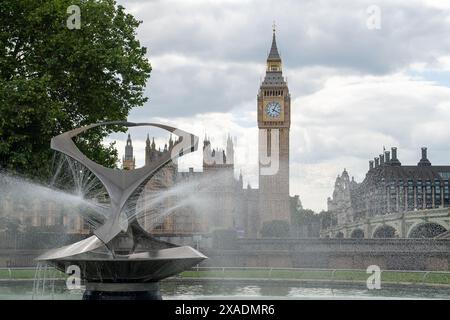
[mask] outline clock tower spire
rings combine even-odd
[[[273,26],[273,35],[271,48],[267,59],[267,71],[282,71],[282,63],[281,58],[278,51],[276,40],[276,34],[275,23]]]
[[[269,222],[275,220],[280,220],[290,222],[289,177],[289,141],[290,119],[291,114],[290,95],[287,83],[282,73],[282,60],[278,51],[276,38],[275,24],[273,28],[272,42],[267,61],[267,66],[264,80],[261,84],[257,97],[257,112],[259,132],[259,212],[260,231],[264,222]]]

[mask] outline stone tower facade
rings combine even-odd
[[[207,186],[203,188],[207,194],[200,195],[202,198],[210,200],[210,207],[214,214],[205,214],[204,223],[214,229],[220,229],[235,228],[239,217],[238,210],[240,206],[242,189],[242,181],[235,178],[234,173],[234,146],[231,136],[227,137],[226,149],[213,148],[210,141],[206,136],[203,145],[203,174],[202,183],[206,183]]]
[[[266,74],[264,80],[261,84],[257,97],[257,112],[259,132],[259,221],[260,227],[265,222],[276,220],[290,221],[289,182],[289,136],[291,112],[290,95],[287,83],[282,73],[282,61],[277,49],[275,29],[274,29],[271,49],[267,61],[267,65]]]
[[[343,224],[351,222],[353,220],[352,197],[352,193],[357,185],[352,176],[351,181],[348,173],[345,168],[341,175],[336,178],[334,189],[333,196],[327,199],[328,211],[333,212],[336,220],[338,224]]]
[[[122,165],[123,169],[128,170],[134,170],[135,168],[135,158],[133,154],[133,149],[132,142],[130,134],[129,133],[127,140],[125,150],[125,154],[122,161]]]

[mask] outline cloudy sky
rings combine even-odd
[[[257,150],[256,97],[271,42],[272,24],[276,21],[278,46],[291,93],[292,105],[290,194],[299,194],[304,206],[316,210],[326,209],[326,197],[331,195],[336,177],[345,167],[358,182],[363,180],[368,167],[368,161],[382,152],[383,147],[398,146],[398,158],[404,164],[417,164],[422,145],[429,147],[429,158],[433,164],[450,164],[450,1],[391,1],[343,1],[195,0],[118,0],[121,5],[143,22],[138,32],[142,45],[148,47],[148,57],[154,67],[146,91],[149,101],[144,107],[132,110],[129,121],[161,122],[173,125],[203,137],[207,132],[214,146],[224,147],[228,132],[236,139],[236,175],[242,170],[245,182],[257,187]],[[136,128],[132,132],[138,165],[143,165],[146,130]],[[186,156],[180,164],[182,170],[193,167],[201,171],[201,152]],[[373,4],[380,9],[380,29],[368,28],[367,20],[373,21],[373,11],[366,11]],[[157,136],[157,143],[163,145],[166,136],[156,131],[149,134]],[[119,151],[123,152],[123,135],[117,135]]]

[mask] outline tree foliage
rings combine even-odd
[[[323,211],[318,215],[320,216],[321,226],[322,229],[326,229],[331,228],[331,227],[336,225],[337,223],[336,219],[335,218],[332,214],[332,213],[327,211]]]
[[[44,177],[49,174],[49,165],[52,153],[49,147],[51,137],[73,128],[101,121],[125,120],[131,108],[144,105],[146,99],[143,92],[152,68],[146,58],[146,48],[142,47],[136,37],[136,30],[140,23],[113,0],[22,0],[18,1],[4,1],[0,6],[0,168],[34,177]],[[81,149],[93,160],[113,168],[117,161],[117,153],[113,145],[103,146],[102,141],[114,128],[103,128],[87,133],[77,142]],[[66,23],[69,16],[67,10],[70,5],[78,5],[81,10],[81,29],[68,30]]]
[[[264,222],[261,231],[261,235],[262,237],[273,238],[285,238],[289,237],[289,235],[290,227],[288,222],[283,220],[272,220],[274,221]]]
[[[292,217],[292,223],[299,226],[304,225],[310,225],[319,221],[319,215],[314,212],[314,211],[310,209],[306,209],[300,208]]]

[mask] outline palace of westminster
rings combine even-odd
[[[205,137],[203,144],[203,158],[202,171],[196,172],[191,168],[186,172],[179,172],[176,160],[165,166],[146,186],[142,202],[149,201],[152,192],[158,194],[162,189],[181,184],[188,184],[193,181],[197,182],[195,197],[206,200],[207,206],[193,208],[185,205],[160,219],[161,213],[180,201],[176,196],[169,198],[163,206],[152,209],[144,213],[141,222],[145,229],[152,230],[153,234],[167,235],[207,233],[217,229],[232,229],[247,237],[258,237],[264,223],[279,220],[290,223],[291,203],[298,203],[298,196],[290,197],[289,192],[289,136],[291,111],[290,94],[286,81],[282,74],[282,62],[278,51],[274,29],[271,48],[267,60],[267,68],[264,80],[261,84],[257,97],[257,120],[260,131],[259,144],[259,156],[269,158],[272,151],[271,144],[274,136],[272,131],[277,130],[278,138],[278,168],[274,174],[263,174],[267,166],[263,160],[259,160],[259,188],[255,189],[248,185],[244,189],[242,173],[237,179],[234,174],[234,147],[232,139],[228,137],[225,150],[213,148],[209,139]],[[156,147],[154,140],[147,136],[145,154],[145,163],[147,164],[164,153],[170,152],[176,142],[171,138],[162,150]],[[131,170],[135,168],[135,162],[131,137],[128,136],[122,163],[124,169]],[[143,202],[142,207],[148,208]]]
[[[289,89],[282,73],[282,62],[278,51],[274,29],[265,77],[260,86],[257,96],[257,120],[259,132],[259,188],[244,187],[242,174],[235,178],[233,141],[229,136],[225,150],[214,148],[206,136],[203,142],[203,162],[202,171],[197,172],[190,168],[188,172],[179,172],[176,160],[166,165],[145,187],[137,206],[144,208],[140,220],[142,226],[156,235],[188,235],[208,233],[216,229],[234,229],[242,236],[252,238],[261,236],[263,224],[274,220],[290,222],[292,209],[300,203],[298,196],[291,197],[289,193],[289,136],[291,120],[291,105]],[[450,166],[435,166],[428,160],[426,148],[422,148],[422,156],[417,165],[402,165],[397,155],[397,148],[392,148],[370,162],[365,179],[359,184],[345,170],[336,180],[333,195],[328,200],[328,212],[331,217],[331,223],[321,229],[321,237],[352,238],[432,237],[449,234],[450,226],[449,208],[450,204],[449,186],[450,180]],[[46,226],[61,224],[60,218],[48,213],[55,211],[54,204],[48,202],[48,208],[36,208],[30,211],[18,205],[12,205],[3,198],[0,208],[0,217],[11,212],[18,216],[23,225]],[[165,190],[170,190],[180,184],[191,185],[196,198],[207,201],[207,206],[197,207],[188,205],[176,206],[181,200],[175,195],[167,197],[156,206],[145,203]],[[146,138],[145,163],[149,163],[167,152],[171,152],[176,142],[171,138],[162,150],[156,146],[154,139]],[[68,233],[89,233],[89,227],[78,215],[66,215],[61,219]],[[122,165],[123,169],[132,170],[136,168],[131,137],[128,135]],[[278,168],[274,173],[265,174],[270,164],[266,164],[272,153],[275,138],[278,138]]]
[[[277,48],[275,30],[274,28],[270,51],[267,60],[266,75],[260,86],[257,96],[257,120],[259,131],[259,188],[253,188],[249,185],[244,188],[242,173],[237,179],[234,174],[234,148],[232,138],[228,138],[226,150],[214,149],[206,136],[203,142],[203,170],[197,173],[191,168],[186,172],[179,172],[176,160],[166,165],[146,185],[137,206],[142,205],[144,209],[140,222],[142,226],[154,234],[169,235],[207,233],[217,229],[232,229],[247,237],[259,237],[263,223],[279,220],[290,223],[291,211],[291,203],[299,201],[298,196],[290,197],[289,192],[289,137],[291,112],[290,95],[287,83],[282,73],[282,61]],[[19,205],[12,205],[4,200],[2,213],[15,211],[22,224],[36,227],[63,224],[68,233],[89,233],[89,225],[76,214],[64,215],[62,219],[51,213],[58,210],[51,203],[32,210],[27,210]],[[194,208],[187,205],[173,208],[180,200],[176,196],[168,197],[154,206],[145,204],[153,195],[181,184],[188,184],[192,182],[198,182],[193,190],[197,199],[207,199],[207,205],[202,208]],[[162,150],[156,146],[154,139],[147,137],[145,155],[146,164],[172,149],[177,141],[169,140]],[[132,170],[136,168],[131,137],[128,136],[121,169]],[[278,148],[278,163],[277,170],[269,175],[264,172],[270,171],[271,162],[265,161],[270,158],[276,144]],[[208,184],[206,188],[201,188],[204,182]],[[160,214],[169,210],[170,214]],[[278,138],[278,144],[273,139]]]

